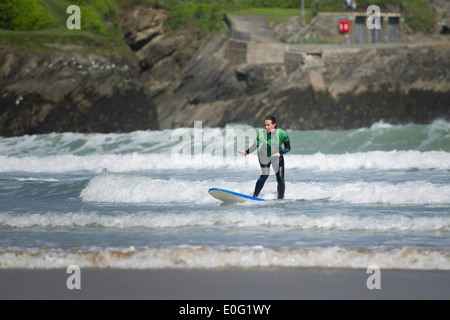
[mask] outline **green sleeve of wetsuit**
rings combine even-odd
[[[283,155],[287,153],[291,150],[291,146],[289,137],[287,133],[284,129],[279,129],[279,140],[280,142],[279,147],[280,151],[278,152]],[[281,147],[284,145],[284,148]]]

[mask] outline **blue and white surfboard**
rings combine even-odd
[[[249,200],[258,201],[264,201],[264,199],[254,197],[239,193],[224,189],[218,188],[210,188],[209,191],[210,195],[217,199],[222,201],[225,203],[238,203],[245,202]]]

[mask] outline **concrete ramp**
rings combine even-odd
[[[262,15],[230,15],[232,26],[232,32],[243,33],[248,33],[250,36],[250,41],[254,42],[271,43],[275,43],[280,42],[275,36],[272,30],[271,31],[268,27],[266,16]]]

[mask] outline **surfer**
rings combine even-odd
[[[260,131],[257,136],[256,141],[245,151],[238,151],[240,154],[247,155],[258,149],[258,157],[261,169],[261,174],[256,183],[253,197],[258,197],[270,173],[270,165],[272,165],[273,169],[276,174],[277,184],[278,199],[283,199],[285,191],[284,166],[284,160],[283,155],[290,151],[291,147],[289,137],[285,130],[277,127],[276,119],[272,116],[269,116],[264,119],[265,130]]]

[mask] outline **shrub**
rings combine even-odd
[[[405,20],[408,25],[415,31],[421,31],[430,32],[434,21],[434,12],[431,8],[427,7],[424,0],[411,0],[403,3],[405,15]]]
[[[166,25],[173,29],[180,27],[188,23],[192,23],[200,29],[204,31],[215,31],[220,29],[223,25],[223,12],[217,7],[211,4],[206,4],[200,3],[198,4],[190,3],[172,6],[170,14],[166,21]]]
[[[22,31],[27,31],[38,30],[55,26],[56,25],[56,21],[52,15],[48,13],[45,7],[36,0],[8,0],[6,1],[2,0],[0,3],[0,27],[11,30]]]
[[[106,28],[103,17],[95,8],[89,5],[79,7],[81,10],[81,23],[82,29],[95,33],[99,34],[103,34],[103,35],[107,33]]]

